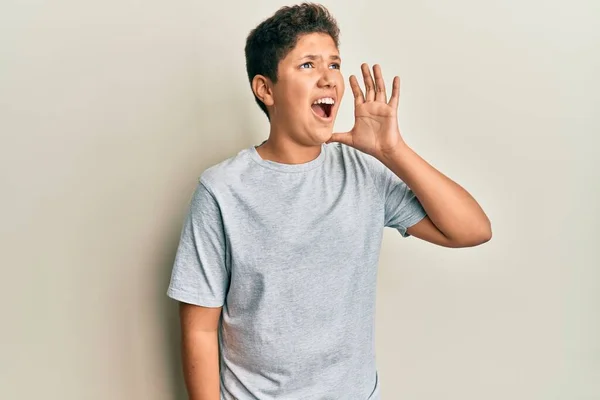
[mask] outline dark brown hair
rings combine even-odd
[[[298,5],[282,7],[272,16],[262,22],[250,32],[247,38],[245,47],[246,67],[250,84],[256,75],[262,75],[270,79],[273,83],[277,83],[277,71],[279,62],[294,48],[300,36],[312,33],[324,33],[330,35],[337,47],[339,47],[339,29],[336,21],[324,6],[312,3],[303,3]],[[268,112],[264,103],[255,96],[255,100],[259,106],[269,118]]]

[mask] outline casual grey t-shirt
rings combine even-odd
[[[168,291],[169,296],[182,302],[211,307],[223,306],[219,335],[221,379],[221,399],[306,400],[342,399],[375,400],[381,398],[375,359],[374,331],[376,274],[384,226],[395,228],[406,238],[406,230],[427,215],[415,195],[394,173],[373,157],[342,144],[322,144],[321,154],[315,159],[304,164],[284,164],[263,160],[253,146],[206,170],[199,179],[182,231]]]

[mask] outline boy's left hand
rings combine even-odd
[[[339,142],[351,146],[363,152],[380,159],[385,156],[394,152],[403,142],[398,124],[397,113],[399,100],[400,80],[396,75],[393,81],[391,98],[388,103],[383,77],[380,66],[376,64],[373,68],[375,81],[367,64],[362,64],[361,68],[366,90],[366,96],[364,96],[356,78],[353,74],[349,80],[354,97],[355,111],[355,124],[351,131],[344,133],[334,133],[326,143]]]

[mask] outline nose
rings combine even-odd
[[[321,87],[326,87],[328,88],[335,87],[334,73],[331,69],[327,68],[326,68],[324,72],[322,73],[320,78],[318,82],[318,86]]]

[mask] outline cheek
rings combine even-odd
[[[290,87],[290,89],[287,94],[287,101],[290,108],[297,112],[309,109],[308,108],[308,104],[310,101],[310,97],[311,93],[305,85],[295,85],[294,87]]]
[[[279,112],[286,115],[291,116],[296,115],[301,106],[301,101],[300,97],[297,92],[293,86],[288,86],[284,90],[280,92],[276,102],[279,107]]]

